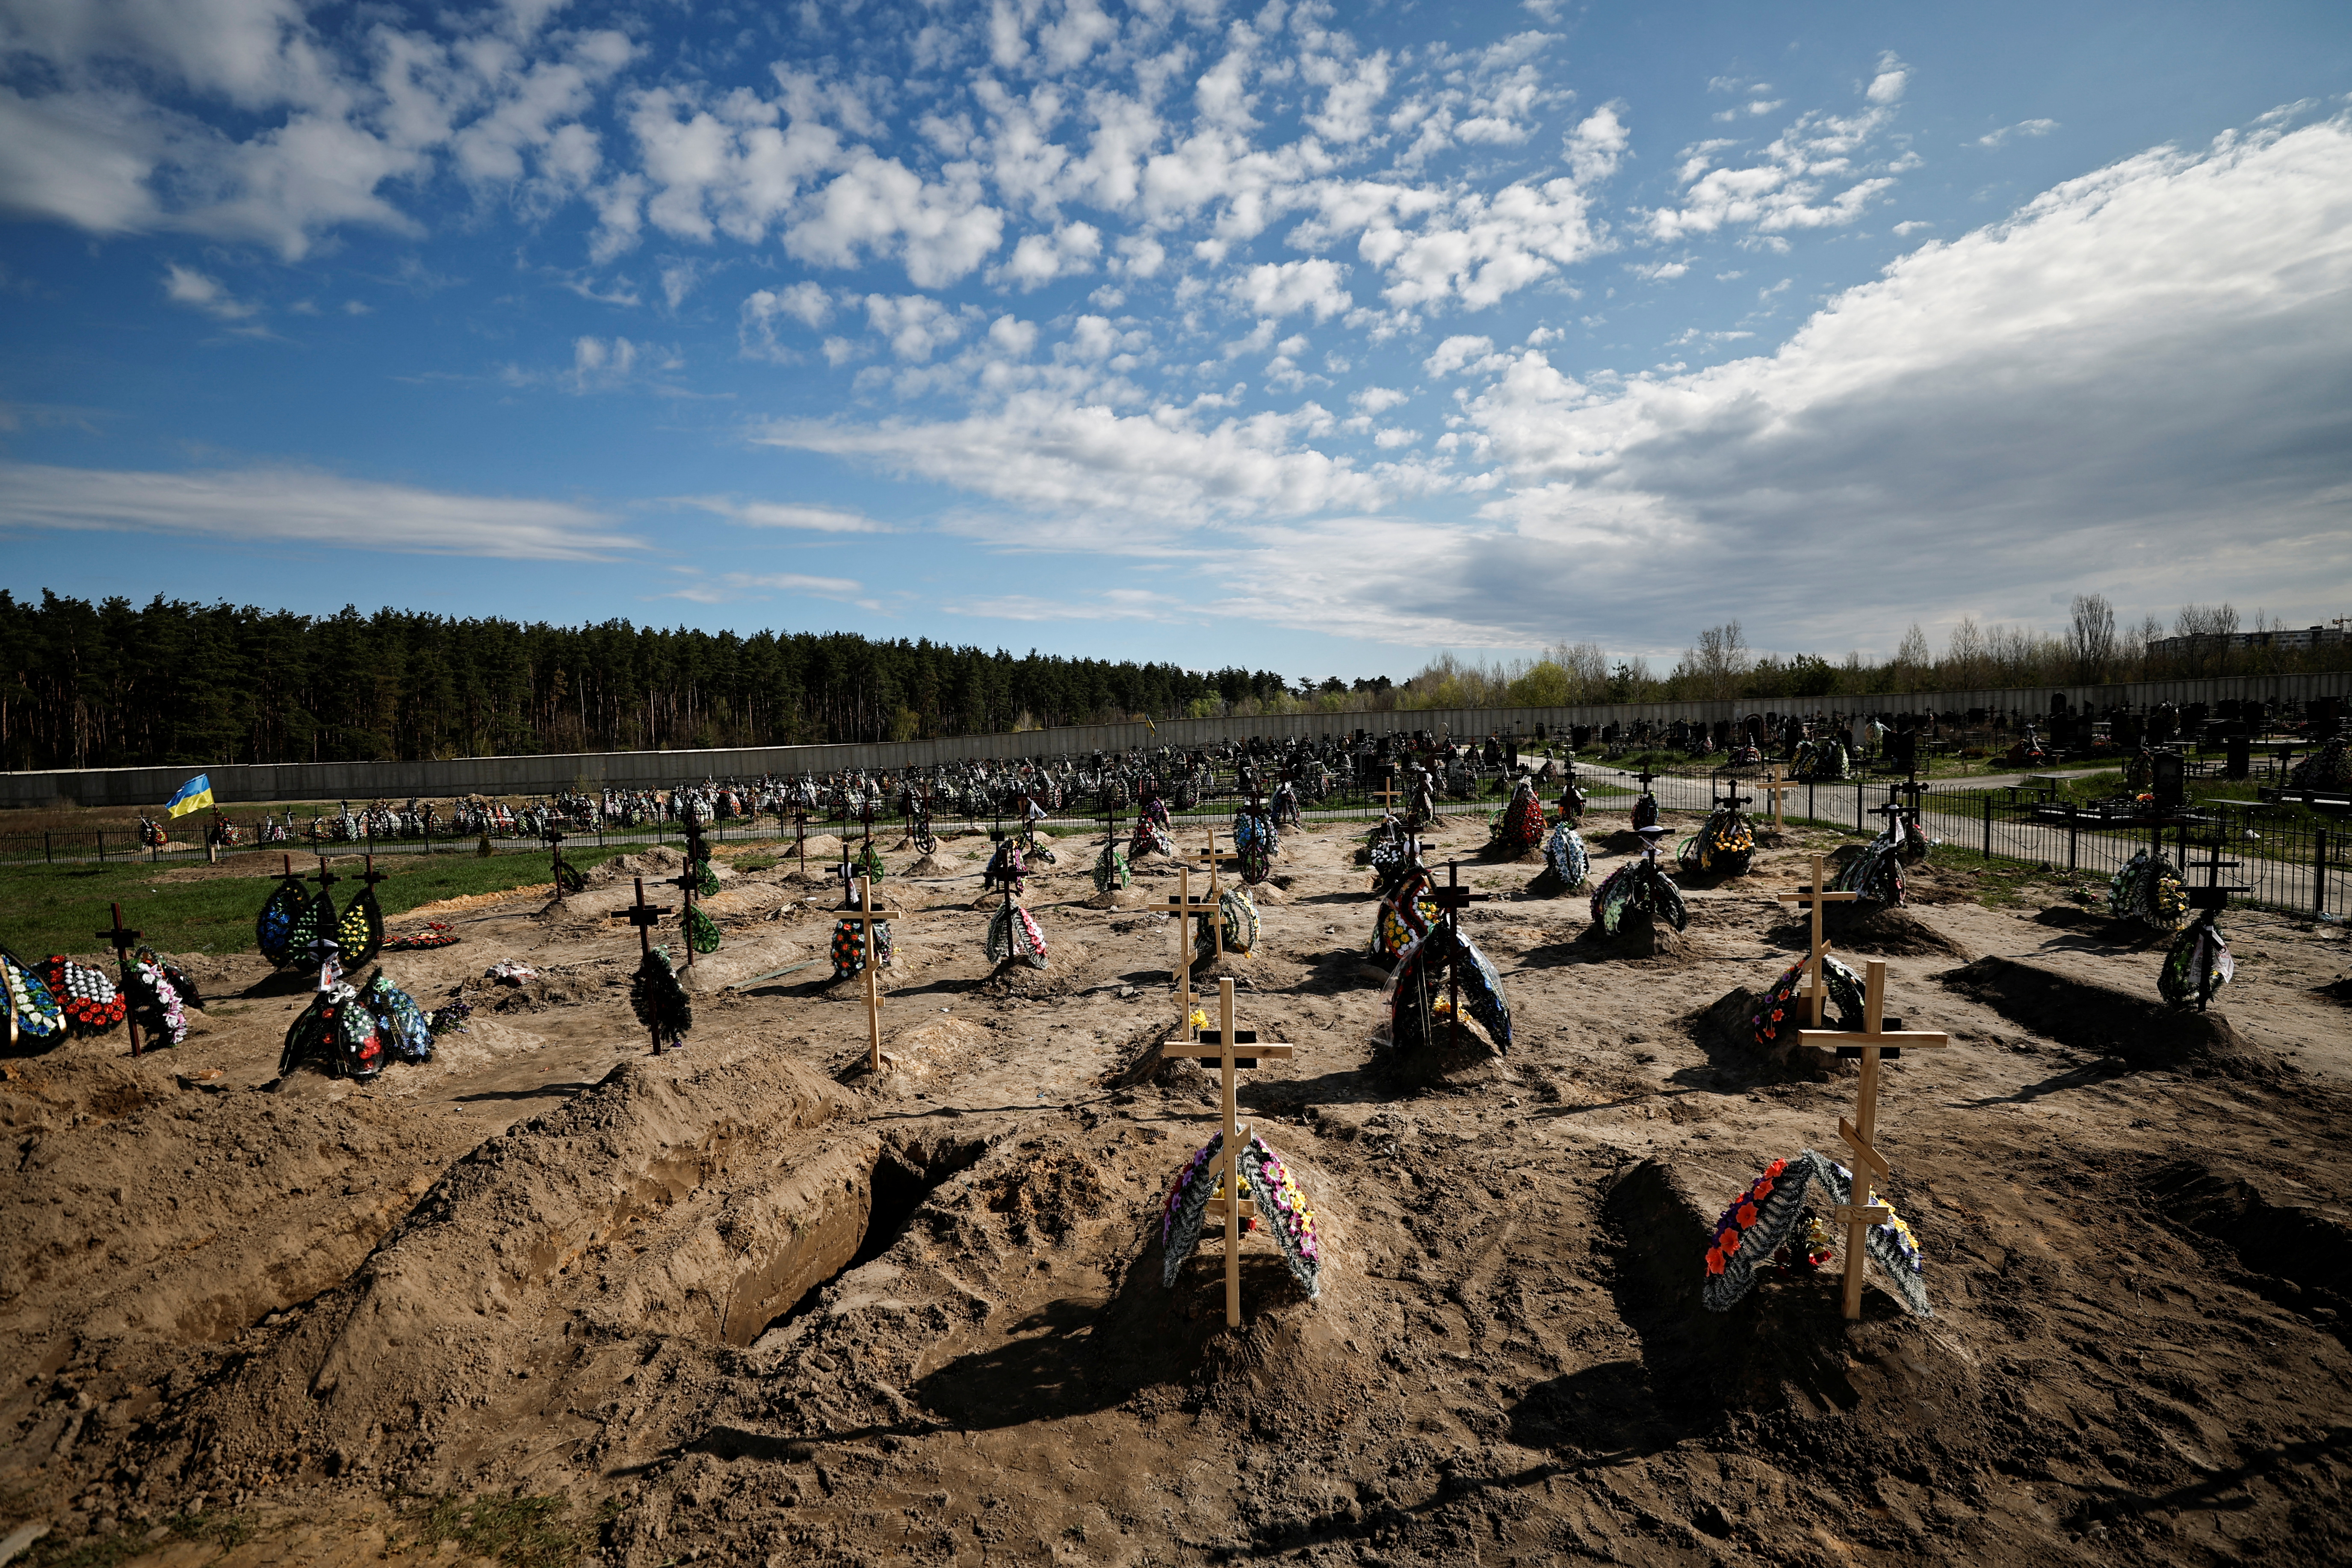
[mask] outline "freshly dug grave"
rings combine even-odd
[[[831,987],[829,966],[698,993],[687,1050],[652,1060],[625,1000],[635,933],[604,919],[534,922],[525,903],[470,911],[463,948],[404,959],[400,977],[429,1006],[458,987],[478,1003],[472,1031],[364,1089],[307,1074],[274,1083],[278,1041],[304,997],[235,959],[187,1046],[130,1062],[105,1038],[0,1066],[0,1112],[19,1163],[0,1206],[0,1518],[49,1522],[32,1561],[423,1563],[444,1538],[476,1554],[557,1563],[1405,1561],[2125,1562],[2340,1558],[2352,1361],[2342,1344],[2352,1043],[2319,984],[2343,970],[2341,939],[2263,916],[2235,923],[2241,977],[2203,1021],[2154,1005],[2154,956],[1958,900],[1910,911],[1948,947],[1890,953],[1889,1011],[1954,1041],[1888,1067],[1879,1118],[1892,1196],[1926,1247],[1934,1319],[1908,1318],[1874,1285],[1858,1326],[1839,1320],[1832,1276],[1771,1274],[1727,1315],[1696,1304],[1709,1225],[1760,1166],[1811,1145],[1839,1158],[1854,1083],[1834,1062],[1771,1061],[1727,1024],[1790,962],[1774,902],[1829,839],[1798,832],[1720,890],[1696,891],[1681,952],[1633,962],[1585,941],[1578,904],[1526,898],[1524,867],[1472,868],[1465,926],[1501,971],[1516,1026],[1509,1053],[1402,1075],[1370,1052],[1382,999],[1360,961],[1372,910],[1349,833],[1289,833],[1256,952],[1228,960],[1244,1024],[1297,1050],[1243,1076],[1241,1111],[1290,1165],[1325,1238],[1319,1299],[1310,1301],[1264,1235],[1244,1239],[1244,1328],[1227,1331],[1216,1241],[1163,1284],[1157,1213],[1170,1179],[1216,1124],[1214,1078],[1147,1054],[1174,1023],[1164,917],[1079,906],[1081,874],[1032,892],[1055,959],[1033,984],[991,985],[982,910],[900,894],[880,1074],[866,1073],[863,986]],[[824,950],[835,912],[791,902],[730,925],[708,977],[760,974]],[[500,957],[540,970],[531,987],[469,981]]]

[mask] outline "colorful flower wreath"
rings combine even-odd
[[[1245,891],[1235,886],[1223,888],[1219,898],[1219,918],[1223,930],[1223,947],[1228,952],[1246,953],[1254,948],[1261,931],[1261,921],[1254,901]],[[1216,944],[1208,923],[1208,915],[1195,917],[1197,951],[1206,953],[1213,951]]]
[[[469,1003],[458,998],[434,1010],[427,1018],[429,1030],[436,1037],[450,1034],[469,1033],[467,1022],[473,1010]]]
[[[68,1026],[58,1001],[42,975],[4,949],[0,949],[0,984],[5,984],[8,1004],[15,1019],[18,1037],[24,1040],[54,1042],[62,1037]]]
[[[59,954],[46,958],[41,972],[42,980],[58,1003],[71,1033],[77,1037],[95,1036],[110,1029],[125,1018],[129,1008],[115,984],[102,971],[72,962]]]
[[[1761,1003],[1752,1019],[1755,1042],[1759,1048],[1773,1046],[1787,1016],[1802,1011],[1807,960],[1800,960],[1782,974]],[[1824,954],[1824,986],[1828,1006],[1835,1010],[1837,1028],[1850,1032],[1861,1030],[1864,1025],[1864,994],[1861,977],[1833,956]]]
[[[1106,893],[1117,889],[1126,889],[1132,880],[1129,858],[1116,844],[1106,845],[1095,863],[1092,874],[1093,882],[1098,893]]]
[[[2116,920],[2136,920],[2159,930],[2176,929],[2189,912],[2184,882],[2168,858],[2142,848],[2111,878],[2108,904],[2110,917]]]
[[[1045,937],[1033,915],[1024,908],[1008,903],[992,917],[985,942],[985,952],[990,963],[1000,964],[1017,958],[1033,969],[1043,971],[1048,966]]]
[[[836,980],[851,977],[861,972],[865,965],[864,939],[864,921],[862,917],[849,917],[837,921],[831,942],[830,953]],[[892,961],[891,924],[886,921],[877,921],[874,939],[877,962],[886,966]]]
[[[315,994],[311,1003],[289,1029],[278,1070],[281,1078],[307,1063],[314,1063],[331,1075],[363,1082],[378,1077],[384,1064],[383,1044],[374,1015],[361,1001],[352,986],[338,982]]]
[[[184,1041],[188,1027],[180,994],[160,963],[140,960],[131,964],[126,984],[131,1014],[152,1044],[174,1047]]]
[[[454,945],[460,940],[446,921],[428,921],[418,931],[385,938],[381,951],[391,952],[427,951]]]
[[[1371,946],[1371,956],[1378,962],[1391,962],[1425,934],[1438,921],[1442,912],[1431,895],[1429,873],[1416,866],[1379,904]]]
[[[1742,876],[1749,868],[1755,846],[1754,831],[1749,822],[1734,805],[1723,805],[1714,810],[1698,833],[1685,840],[1676,856],[1685,869]]]
[[[300,878],[288,874],[269,895],[257,918],[256,941],[258,952],[274,964],[285,964],[289,955],[292,925],[309,903],[308,890]]]
[[[434,1044],[434,1026],[411,995],[380,970],[361,992],[362,1002],[375,1017],[384,1047],[398,1059],[412,1062],[430,1061]]]
[[[300,964],[315,961],[322,942],[340,946],[336,940],[338,915],[329,892],[324,889],[307,899],[294,914],[287,936],[286,950],[279,962],[286,964]]]
[[[1727,1311],[1749,1291],[1760,1268],[1774,1262],[1794,1236],[1801,1222],[1811,1218],[1806,1201],[1810,1187],[1818,1183],[1832,1206],[1848,1204],[1854,1187],[1851,1172],[1809,1148],[1793,1160],[1776,1160],[1732,1203],[1712,1229],[1702,1289],[1703,1303],[1709,1310]],[[1890,1218],[1865,1229],[1864,1256],[1878,1263],[1906,1309],[1921,1317],[1933,1316],[1924,1282],[1924,1259],[1913,1232],[1891,1205],[1864,1188],[1862,1204],[1886,1207]],[[1807,1261],[1815,1268],[1827,1258],[1814,1250],[1822,1235],[1816,1220],[1807,1230]]]
[[[1504,811],[1490,824],[1490,842],[1499,852],[1509,855],[1522,854],[1541,843],[1544,813],[1531,782],[1522,778],[1515,784],[1511,798]]]
[[[355,970],[372,960],[381,949],[383,942],[383,920],[372,887],[367,887],[341,914],[336,925],[336,940],[341,961],[347,969]]]
[[[1315,1212],[1279,1157],[1253,1133],[1239,1158],[1242,1180],[1293,1275],[1313,1300],[1319,1297],[1321,1256]],[[1222,1131],[1189,1158],[1162,1200],[1160,1234],[1163,1249],[1163,1285],[1173,1287],[1182,1266],[1199,1246],[1208,1203],[1224,1191],[1217,1157],[1223,1146]]]

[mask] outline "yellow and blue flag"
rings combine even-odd
[[[165,805],[168,816],[174,817],[214,805],[215,802],[207,774],[199,774],[185,783]]]

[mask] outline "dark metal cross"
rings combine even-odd
[[[650,932],[663,917],[671,912],[668,906],[652,906],[646,901],[645,880],[641,876],[635,879],[635,895],[633,905],[613,913],[611,919],[625,921],[640,931],[641,962],[651,952]],[[663,1053],[659,1030],[649,1026],[653,1052],[656,1057]]]
[[[1711,795],[1716,779],[1724,779],[1726,786],[1733,793],[1727,795],[1714,795],[1713,805],[1717,808],[1727,806],[1734,808],[1752,803],[1754,796],[1737,793],[1738,781],[1735,778],[1727,778],[1722,773],[1711,775]]]
[[[142,1053],[142,1041],[137,1016],[128,1005],[131,961],[129,954],[142,935],[142,931],[125,928],[119,901],[110,905],[112,926],[93,934],[110,942],[117,955],[119,971],[126,1001],[126,1019],[131,1057],[136,1058]]]
[[[1449,935],[1448,986],[1449,1001],[1449,1050],[1458,1048],[1460,1024],[1458,970],[1464,954],[1458,928],[1458,912],[1475,901],[1491,901],[1494,894],[1475,892],[1458,884],[1459,860],[1450,860],[1444,864],[1449,879],[1444,888],[1430,886],[1429,896],[1439,908]]]

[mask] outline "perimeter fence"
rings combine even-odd
[[[2310,918],[2339,920],[2352,914],[2352,827],[2331,826],[2303,809],[2228,801],[2198,803],[2204,824],[2159,829],[2097,805],[2064,799],[2052,781],[2012,785],[1960,781],[1920,783],[1915,805],[1927,833],[1953,850],[2085,877],[2108,877],[2143,848],[2158,847],[2197,883],[2209,879],[2200,864],[2215,857],[2238,863],[2221,871],[2220,881],[2250,888],[2237,901]],[[218,850],[224,859],[246,855],[477,854],[484,836],[478,828],[402,837],[341,837],[337,818],[321,816],[289,839],[256,842],[260,818],[230,813],[240,842]],[[1780,813],[1788,824],[1870,837],[1912,795],[1906,785],[1883,778],[1798,781],[1783,786]],[[0,863],[143,862],[183,865],[207,858],[201,847],[151,850],[119,828],[0,836]],[[1773,816],[1762,771],[1680,768],[1652,772],[1646,784],[1664,815],[1697,818],[1734,794],[1759,823]],[[706,823],[703,837],[722,845],[763,842],[788,855],[804,837],[863,835],[870,828],[862,816],[814,811],[803,822],[770,812]],[[575,824],[562,824],[568,845],[634,848],[685,842],[684,827],[676,821]],[[1629,816],[1645,784],[1639,774],[1581,763],[1588,823],[1604,828],[1618,813]],[[1398,802],[1381,786],[1342,780],[1300,806],[1313,821],[1375,820]],[[1497,815],[1510,786],[1499,769],[1473,769],[1459,789],[1436,802],[1441,816]],[[1202,825],[1228,817],[1246,797],[1236,774],[1220,771],[1174,818]],[[933,814],[930,825],[940,837],[990,835],[1018,824],[1017,813],[1003,804]],[[1042,826],[1058,836],[1106,834],[1111,819],[1103,812],[1073,805],[1049,812]],[[896,808],[876,811],[870,831],[902,837],[911,825]],[[539,845],[536,834],[493,828],[493,847],[519,852]],[[1562,784],[1556,777],[1540,785],[1548,805],[1557,801]],[[1117,817],[1122,836],[1134,819],[1130,804]]]

